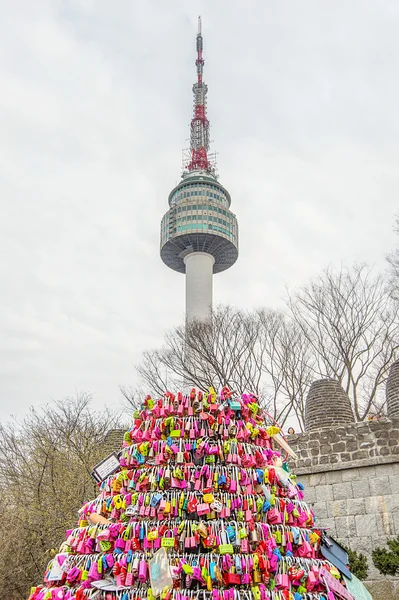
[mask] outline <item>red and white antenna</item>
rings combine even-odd
[[[208,157],[209,143],[209,122],[206,115],[206,105],[207,85],[203,83],[203,68],[204,64],[203,53],[203,41],[201,27],[201,16],[198,19],[198,31],[196,39],[197,58],[195,62],[197,69],[197,82],[193,84],[194,104],[194,113],[191,121],[190,142],[190,157],[186,167],[188,171],[201,170],[214,174],[215,170],[214,162]]]

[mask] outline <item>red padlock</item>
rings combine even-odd
[[[226,586],[233,585],[240,585],[241,583],[241,578],[239,574],[228,572],[230,573],[224,573],[223,576],[224,583]]]

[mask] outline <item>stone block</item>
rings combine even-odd
[[[332,446],[332,452],[336,453],[345,452],[346,448],[346,445],[344,441],[339,441],[341,442],[333,443]]]
[[[346,537],[338,536],[335,538],[338,543],[346,547],[350,548],[350,545],[352,538],[348,536]]]
[[[337,500],[331,501],[327,503],[327,516],[335,518],[336,517],[347,516],[348,512],[347,511],[347,502],[349,502],[346,499],[342,500]]]
[[[330,471],[326,473],[326,484],[332,484],[341,483],[342,481],[342,471]]]
[[[312,508],[319,521],[327,518],[331,515],[328,515],[328,511],[327,507],[328,507],[330,503],[325,501],[323,502],[317,502],[312,505]]]
[[[316,488],[314,487],[306,487],[305,490],[305,501],[308,503],[313,503],[317,502],[316,493]]]
[[[331,452],[331,446],[328,444],[322,444],[320,447],[320,454],[323,455],[329,455]]]
[[[365,506],[365,499],[363,498],[355,498],[353,499],[348,499],[347,502],[347,514],[350,515],[361,515],[365,514],[366,511]]]
[[[340,455],[340,459],[341,463],[350,462],[351,460],[351,454],[348,452],[344,453],[341,453]]]
[[[399,494],[399,475],[395,475],[390,475],[389,478],[390,489],[393,494]]]
[[[346,451],[350,453],[351,453],[357,450],[358,449],[358,445],[356,441],[351,441],[353,442],[347,442],[346,445]]]
[[[376,467],[373,465],[367,465],[369,466],[360,467],[359,470],[360,478],[364,479],[365,478],[370,478],[376,476]]]
[[[395,529],[395,527],[393,519],[393,515],[385,511],[380,514],[376,514],[377,530],[378,535],[383,536],[393,536]]]
[[[343,483],[333,484],[332,487],[333,499],[336,500],[351,498],[353,497],[352,484],[351,482],[341,482]]]
[[[370,580],[364,583],[374,600],[397,600],[399,597],[399,587],[395,581],[387,580],[382,580],[380,575],[377,581],[373,580]],[[370,571],[369,576],[370,578]]]
[[[390,514],[391,514],[395,513],[399,511],[399,495],[386,495],[388,496],[384,496],[380,497],[380,502],[382,503],[382,507],[381,511],[383,512],[384,510]]]
[[[327,518],[323,519],[317,519],[316,523],[318,524],[316,525],[328,529],[328,533],[333,537],[337,535],[335,523],[335,519],[333,518]],[[345,536],[345,531],[344,534]]]
[[[311,474],[309,477],[308,485],[311,486],[315,486],[324,485],[326,482],[326,473],[314,473],[316,474]]]
[[[302,484],[303,483],[306,488],[311,487],[312,485],[310,482],[310,478],[313,476],[306,474],[302,474],[301,476],[300,474],[299,480]]]
[[[379,468],[384,467],[391,467],[392,469],[392,473],[393,475],[398,474],[399,476],[399,462],[395,462],[388,465],[379,465]],[[388,473],[383,473],[386,474]],[[390,474],[389,472],[388,474]]]
[[[357,468],[352,468],[354,469],[349,469],[341,471],[342,475],[342,481],[346,482],[347,481],[351,481],[355,480],[359,478],[359,469]]]
[[[368,441],[364,441],[359,444],[359,449],[362,450],[366,449],[367,450],[374,449],[375,444],[373,443],[375,442]],[[370,452],[368,452],[368,457],[370,454]]]
[[[389,430],[386,430],[384,427],[380,426],[378,428],[376,427],[373,432],[376,439],[386,438],[386,440],[389,436]]]
[[[381,435],[376,434],[377,439],[376,441],[376,445],[381,447],[382,446],[386,446],[387,444],[387,439],[384,433],[382,432],[381,431]]]
[[[319,440],[324,443],[325,442],[330,442],[331,438],[331,435],[335,436],[335,432],[332,431],[334,430],[328,429],[323,429],[319,431],[318,430],[317,435]]]
[[[317,502],[328,501],[332,501],[333,499],[333,486],[327,485],[320,485],[316,487],[316,496]]]
[[[396,535],[399,535],[399,512],[395,512],[391,514],[393,522],[394,530]]]
[[[366,515],[357,515],[354,517],[356,525],[356,531],[355,535],[360,536],[366,537],[368,536],[372,537],[377,535],[377,523],[375,514],[368,514]]]
[[[353,480],[351,484],[353,492],[353,497],[356,498],[362,498],[370,496],[370,491],[369,480],[367,479],[360,479],[355,481],[354,482]]]
[[[354,536],[349,539],[349,543],[347,545],[350,549],[359,553],[365,554],[367,556],[369,563],[369,567],[371,562],[372,538],[368,536],[364,536],[358,537],[359,536]]]
[[[381,447],[379,451],[379,455],[382,456],[389,456],[391,453],[391,448],[387,447]],[[397,446],[396,444],[394,448],[392,450],[396,448]]]
[[[389,476],[382,476],[380,477],[376,477],[369,479],[370,494],[376,496],[384,494],[389,495],[391,492]]]
[[[356,531],[355,516],[346,516],[342,517],[335,517],[335,524],[337,535],[341,537],[350,536],[348,537],[356,536]]]
[[[317,439],[313,439],[309,441],[309,448],[313,448],[312,449],[316,448],[318,449],[320,445],[320,443]]]
[[[365,513],[368,514],[377,514],[381,512],[382,510],[381,506],[381,502],[382,502],[384,497],[382,496],[371,496],[364,499],[365,503]]]
[[[360,460],[368,458],[368,451],[365,449],[361,450],[358,450],[353,452],[352,457],[353,460]]]

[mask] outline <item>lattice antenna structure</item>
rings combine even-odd
[[[197,57],[195,62],[197,71],[197,80],[193,86],[193,116],[190,127],[190,157],[188,162],[184,167],[190,172],[196,170],[201,170],[211,174],[215,174],[215,166],[208,156],[209,146],[209,134],[210,126],[209,121],[206,115],[207,101],[206,99],[208,87],[203,81],[203,69],[204,65],[203,52],[203,41],[201,23],[201,16],[198,19],[198,30],[196,38],[196,45]]]

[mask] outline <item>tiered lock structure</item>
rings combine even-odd
[[[156,553],[166,551],[171,585],[160,593],[161,600],[326,600],[352,597],[342,585],[341,573],[320,555],[320,541],[324,531],[316,525],[314,514],[304,500],[303,486],[297,482],[285,461],[285,451],[275,443],[279,429],[251,394],[236,398],[225,387],[218,396],[212,388],[207,394],[193,389],[189,395],[167,393],[157,401],[148,396],[135,416],[133,427],[126,432],[119,456],[120,468],[99,484],[99,493],[96,499],[85,504],[81,509],[79,526],[66,532],[66,540],[46,571],[44,585],[33,588],[28,600],[154,600],[154,583],[160,574],[150,563]],[[347,593],[335,596],[327,584],[328,577]]]

